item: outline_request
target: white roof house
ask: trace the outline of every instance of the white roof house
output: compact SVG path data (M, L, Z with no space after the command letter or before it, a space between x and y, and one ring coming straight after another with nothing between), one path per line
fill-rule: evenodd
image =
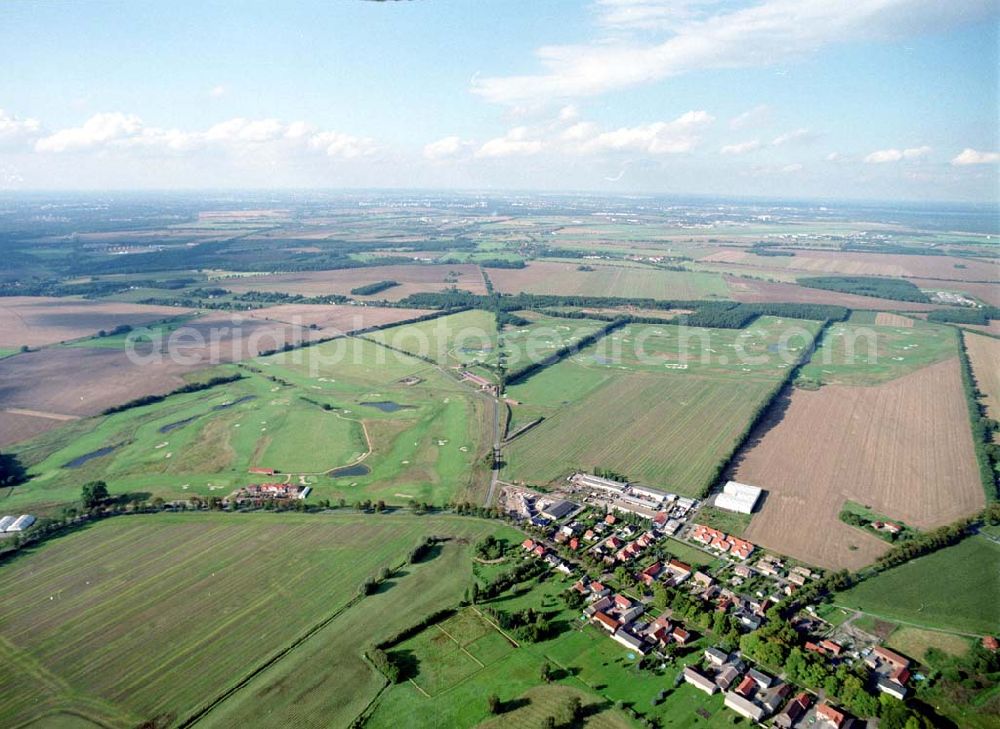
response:
M30 515L25 514L18 517L11 525L6 528L6 531L11 532L18 532L28 529L35 521L35 517Z
M729 480L725 485L722 492L716 496L714 505L719 508L740 513L751 514L762 492L761 488Z

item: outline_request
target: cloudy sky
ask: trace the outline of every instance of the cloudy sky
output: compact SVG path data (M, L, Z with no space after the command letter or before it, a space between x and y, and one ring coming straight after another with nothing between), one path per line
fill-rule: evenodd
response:
M993 0L426 0L379 2L360 0L189 2L37 2L0 3L0 189L80 189L250 187L432 187L684 193L756 196L990 201L998 198L998 18Z

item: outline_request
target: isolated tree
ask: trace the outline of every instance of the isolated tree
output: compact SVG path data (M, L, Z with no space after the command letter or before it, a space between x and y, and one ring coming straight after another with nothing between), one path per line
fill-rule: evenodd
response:
M553 677L552 674L552 667L548 662L544 662L540 668L540 676L543 681L547 683L551 682Z
M104 503L108 500L109 496L107 485L104 481L92 481L83 485L81 494L81 498L83 505L86 509L92 509Z
M563 723L566 725L574 725L582 718L583 708L580 698L576 696L572 696L568 701L566 707L566 719Z
M487 698L488 710L490 714L495 715L500 713L500 701L499 697L495 694L490 694Z

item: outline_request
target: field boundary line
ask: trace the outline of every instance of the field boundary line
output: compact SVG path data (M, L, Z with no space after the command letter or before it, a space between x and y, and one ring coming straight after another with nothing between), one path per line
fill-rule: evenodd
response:
M422 688L411 678L407 679L417 690L427 698L431 698L433 697L429 694Z
M458 646L460 650L473 660L477 664L482 668L487 667L474 656L455 638L439 624L435 626Z
M363 599L360 595L355 597L332 614L310 627L301 635L274 655L267 659L236 683L221 693L207 705L191 714L176 726L183 728L193 726L219 705L250 683L255 678L276 664L293 650L303 644L320 630L331 623L347 610L356 605Z
M511 643L518 648L522 647L517 641L503 630L500 626L486 616L474 606L470 606L473 611L482 619L494 628Z
M934 627L919 623L915 623L911 621L903 620L834 602L830 602L831 605L847 610L851 610L863 615L868 615L881 620L903 626L916 628L932 632L936 632L964 637L980 638L981 634L977 633L953 630L939 627Z

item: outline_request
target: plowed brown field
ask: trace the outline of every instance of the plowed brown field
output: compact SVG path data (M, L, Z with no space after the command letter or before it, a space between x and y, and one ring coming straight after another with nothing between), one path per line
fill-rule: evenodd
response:
M963 337L968 355L979 390L982 392L988 416L995 419L1000 418L1000 340L991 337L964 332Z
M485 294L485 285L478 266L470 264L445 264L441 265L413 264L275 274L271 275L252 276L222 281L220 285L235 292L258 291L273 291L312 296L335 294L348 295L351 289L380 281L393 280L401 284L367 298L378 300L398 300L414 293L441 291L452 286L478 294Z
M770 282L726 276L725 279L734 300L747 303L801 303L837 305L860 309L872 310L927 311L938 307L926 303L896 301L812 288L789 283Z
M826 386L817 391L794 390L786 412L778 423L750 440L756 444L743 454L735 474L739 481L761 486L768 492L760 512L756 514L744 536L768 548L823 567L856 569L871 562L888 548L887 543L840 522L838 515L846 499L869 506L874 511L923 529L945 524L981 509L985 499L977 470L957 357L875 387Z

